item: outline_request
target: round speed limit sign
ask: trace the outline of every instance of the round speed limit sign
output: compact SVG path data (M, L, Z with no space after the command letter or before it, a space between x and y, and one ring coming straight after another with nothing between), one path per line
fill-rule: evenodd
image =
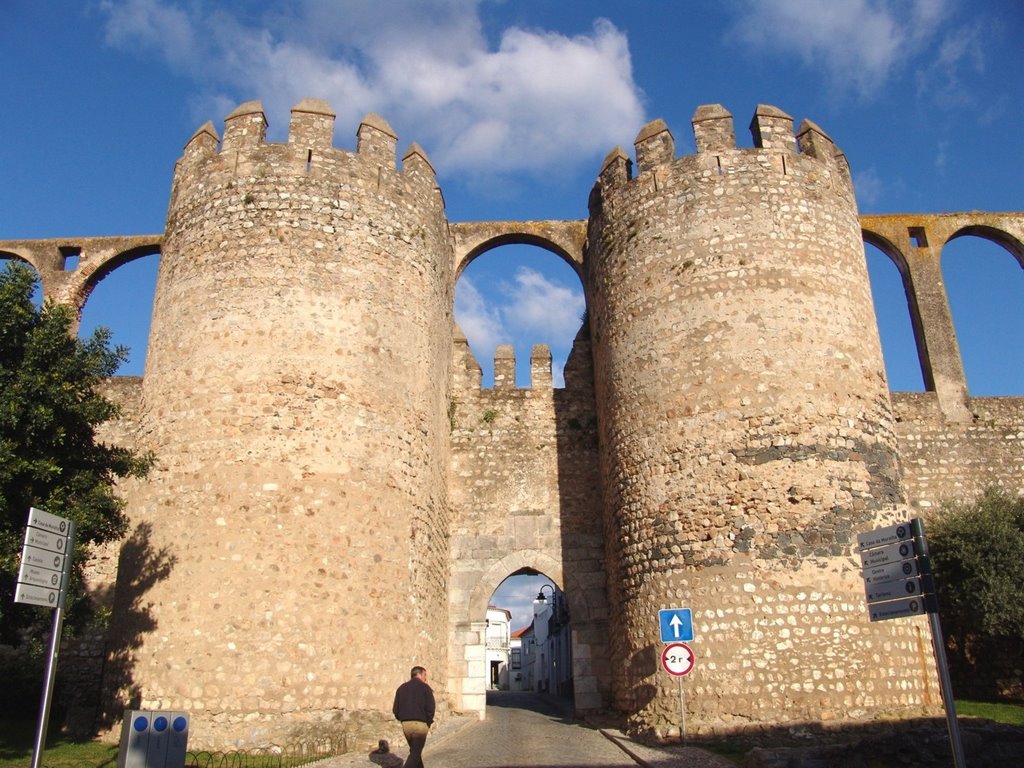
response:
M685 676L693 669L695 661L694 655L691 649L685 643L673 643L666 646L662 654L662 663L665 670L670 674L674 676Z

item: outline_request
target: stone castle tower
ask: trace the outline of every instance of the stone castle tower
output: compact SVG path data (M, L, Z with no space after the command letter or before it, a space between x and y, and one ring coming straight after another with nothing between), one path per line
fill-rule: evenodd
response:
M668 604L714 605L722 618L698 633L698 647L709 646L710 669L695 692L715 716L772 720L780 710L814 721L823 717L823 691L843 691L853 668L870 666L871 643L843 637L837 623L857 625L861 579L849 561L854 531L869 529L901 507L904 497L880 343L874 325L859 219L846 160L820 128L806 121L794 139L792 118L773 107L759 106L751 126L757 147L737 149L731 115L719 106L698 108L693 123L698 153L676 160L673 136L660 120L647 126L636 141L637 176L629 179L629 160L619 151L608 156L591 199L586 266L606 519L613 536L608 551L610 600L625 625L614 637L613 657L637 658L658 638L650 618ZM616 690L623 708L640 718L668 716L663 695L649 697L622 666ZM884 641L908 662L918 653L914 637L895 632ZM824 708L847 711L856 697L838 696ZM823 663L841 647L849 665ZM919 693L928 678L921 669L912 687ZM815 612L823 597L831 612ZM855 685L870 685L861 670Z
M445 477L449 454L446 381L451 367L451 328L454 276L443 205L432 169L420 150L410 149L402 174L394 170L396 137L385 121L369 118L360 128L356 153L331 148L334 115L323 101L306 100L293 109L288 144L265 144L266 117L255 101L242 105L226 119L222 147L209 124L195 133L176 169L164 238L142 394L141 431L160 458L156 475L132 500L133 514L152 527L153 546L175 553L170 577L151 593L165 607L158 619L159 642L146 639L131 676L146 681L145 698L235 712L262 710L271 698L283 713L379 710L385 691L415 659L442 670L446 645L449 517ZM187 675L165 673L165 659L187 660ZM188 588L188 599L167 601L192 582L211 586L204 594ZM210 688L208 682L231 677L244 684Z
M821 128L760 105L751 124L754 147L737 147L731 115L720 106L699 107L693 119L697 153L677 158L672 133L659 120L636 137L636 168L621 149L608 154L591 195L589 221L451 223L430 162L414 144L396 164L397 136L373 114L360 125L355 152L333 147L333 111L321 100L304 100L292 110L287 143L268 143L262 105L249 101L226 118L222 139L209 123L194 133L176 167L165 232L152 237L0 242L0 252L35 264L47 295L80 307L101 276L141 253L161 253L145 376L110 383L125 412L109 436L158 456L152 477L123 486L134 530L120 556L104 680L108 716L126 707L190 711L193 745L207 747L280 743L313 727L386 736L392 692L414 662L428 666L442 710L484 714L486 617L488 597L510 574L543 573L565 593L572 623L572 693L578 712L612 709L628 714L634 728L667 733L679 724L677 681L660 670L659 608L691 607L698 667L687 680L690 731L919 713L939 706L926 622L920 618L870 624L854 549L855 533L904 518L946 494L1002 480L1020 483L1024 404L971 399L957 382L956 345L942 343L948 311L921 263L959 232L993 231L1024 254L1024 216L1004 214L862 220L845 158ZM553 389L548 349L533 349L531 386L516 386L511 350L498 348L494 388L480 388L480 370L452 316L454 281L473 257L508 242L541 245L580 274L589 310L565 369L565 388ZM919 324L940 391L904 396L888 392L863 251L866 238L903 261L922 303ZM79 255L77 272L61 271L63 254Z

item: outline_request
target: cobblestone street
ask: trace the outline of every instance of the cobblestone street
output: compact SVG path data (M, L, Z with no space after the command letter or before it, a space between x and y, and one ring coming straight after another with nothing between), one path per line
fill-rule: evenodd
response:
M530 693L488 692L487 716L484 721L445 722L428 740L423 757L426 768L632 768L638 765L654 768L735 768L733 763L699 749L680 747L659 749L636 744L618 732L599 729L573 719L568 703L549 696ZM326 761L317 768L353 768L376 765L386 768L399 768L408 752L404 743L392 743L393 752L386 755L352 755Z

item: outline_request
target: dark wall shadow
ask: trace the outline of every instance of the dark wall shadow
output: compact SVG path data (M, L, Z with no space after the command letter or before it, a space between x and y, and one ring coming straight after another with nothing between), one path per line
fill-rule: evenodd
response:
M154 631L158 625L151 613L152 603L146 601L146 596L155 584L169 577L177 559L166 546L157 551L151 544L152 526L148 523L140 523L122 546L118 563L118 574L112 595L100 595L98 600L112 606L110 627L107 637L103 662L102 683L95 693L93 730L107 730L122 717L124 709L137 708L141 701L141 690L133 675L134 653L141 645L144 636Z
M597 712L615 706L617 676L611 660L622 652L616 645L618 633L610 631L609 616L616 615L616 574L607 570L615 564L609 557L606 527L609 521L604 518L599 454L597 406L595 399L591 341L588 321L585 317L564 367L564 388L553 390L553 401L556 424L558 493L561 520L564 584L575 643L574 656L579 649L586 662L574 665L574 673L592 675L592 680L573 681L582 690L596 690L596 696L577 699L577 714Z
M486 695L486 704L487 708L521 709L548 716L556 720L568 722L573 720L574 703L571 697L525 691L513 691L487 690Z
M789 768L869 768L895 766L902 768L929 768L954 765L948 722L943 718L909 718L902 720L881 720L870 722L842 723L801 722L775 726L759 726L727 735L705 734L689 738L687 743L742 758L739 764L754 766L785 766ZM1024 765L1024 727L999 724L987 720L959 717L959 730L967 765L971 768L1002 768Z

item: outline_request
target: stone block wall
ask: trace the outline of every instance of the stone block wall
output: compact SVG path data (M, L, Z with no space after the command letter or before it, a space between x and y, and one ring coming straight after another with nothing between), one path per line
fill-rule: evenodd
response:
M967 408L972 417L966 421L951 421L944 417L935 393L892 393L900 453L908 496L915 514L926 517L947 500L970 501L977 498L989 484L1001 486L1012 492L1019 492L1024 486L1024 398L1008 397L970 398Z
M333 115L324 103L306 101L294 108L288 144L265 144L266 121L258 101L243 105L227 118L221 150L209 125L196 133L177 165L161 258L139 415L138 444L159 457L151 477L130 499L132 559L122 558L111 637L122 655L105 680L112 710L124 705L196 712L192 734L195 744L224 747L286 740L310 728L336 728L359 716L386 720L394 689L417 662L430 668L445 703L449 539L447 390L451 356L452 253L440 194L427 159L414 147L396 169L396 138L384 121L371 115L361 126L355 153L331 147Z

